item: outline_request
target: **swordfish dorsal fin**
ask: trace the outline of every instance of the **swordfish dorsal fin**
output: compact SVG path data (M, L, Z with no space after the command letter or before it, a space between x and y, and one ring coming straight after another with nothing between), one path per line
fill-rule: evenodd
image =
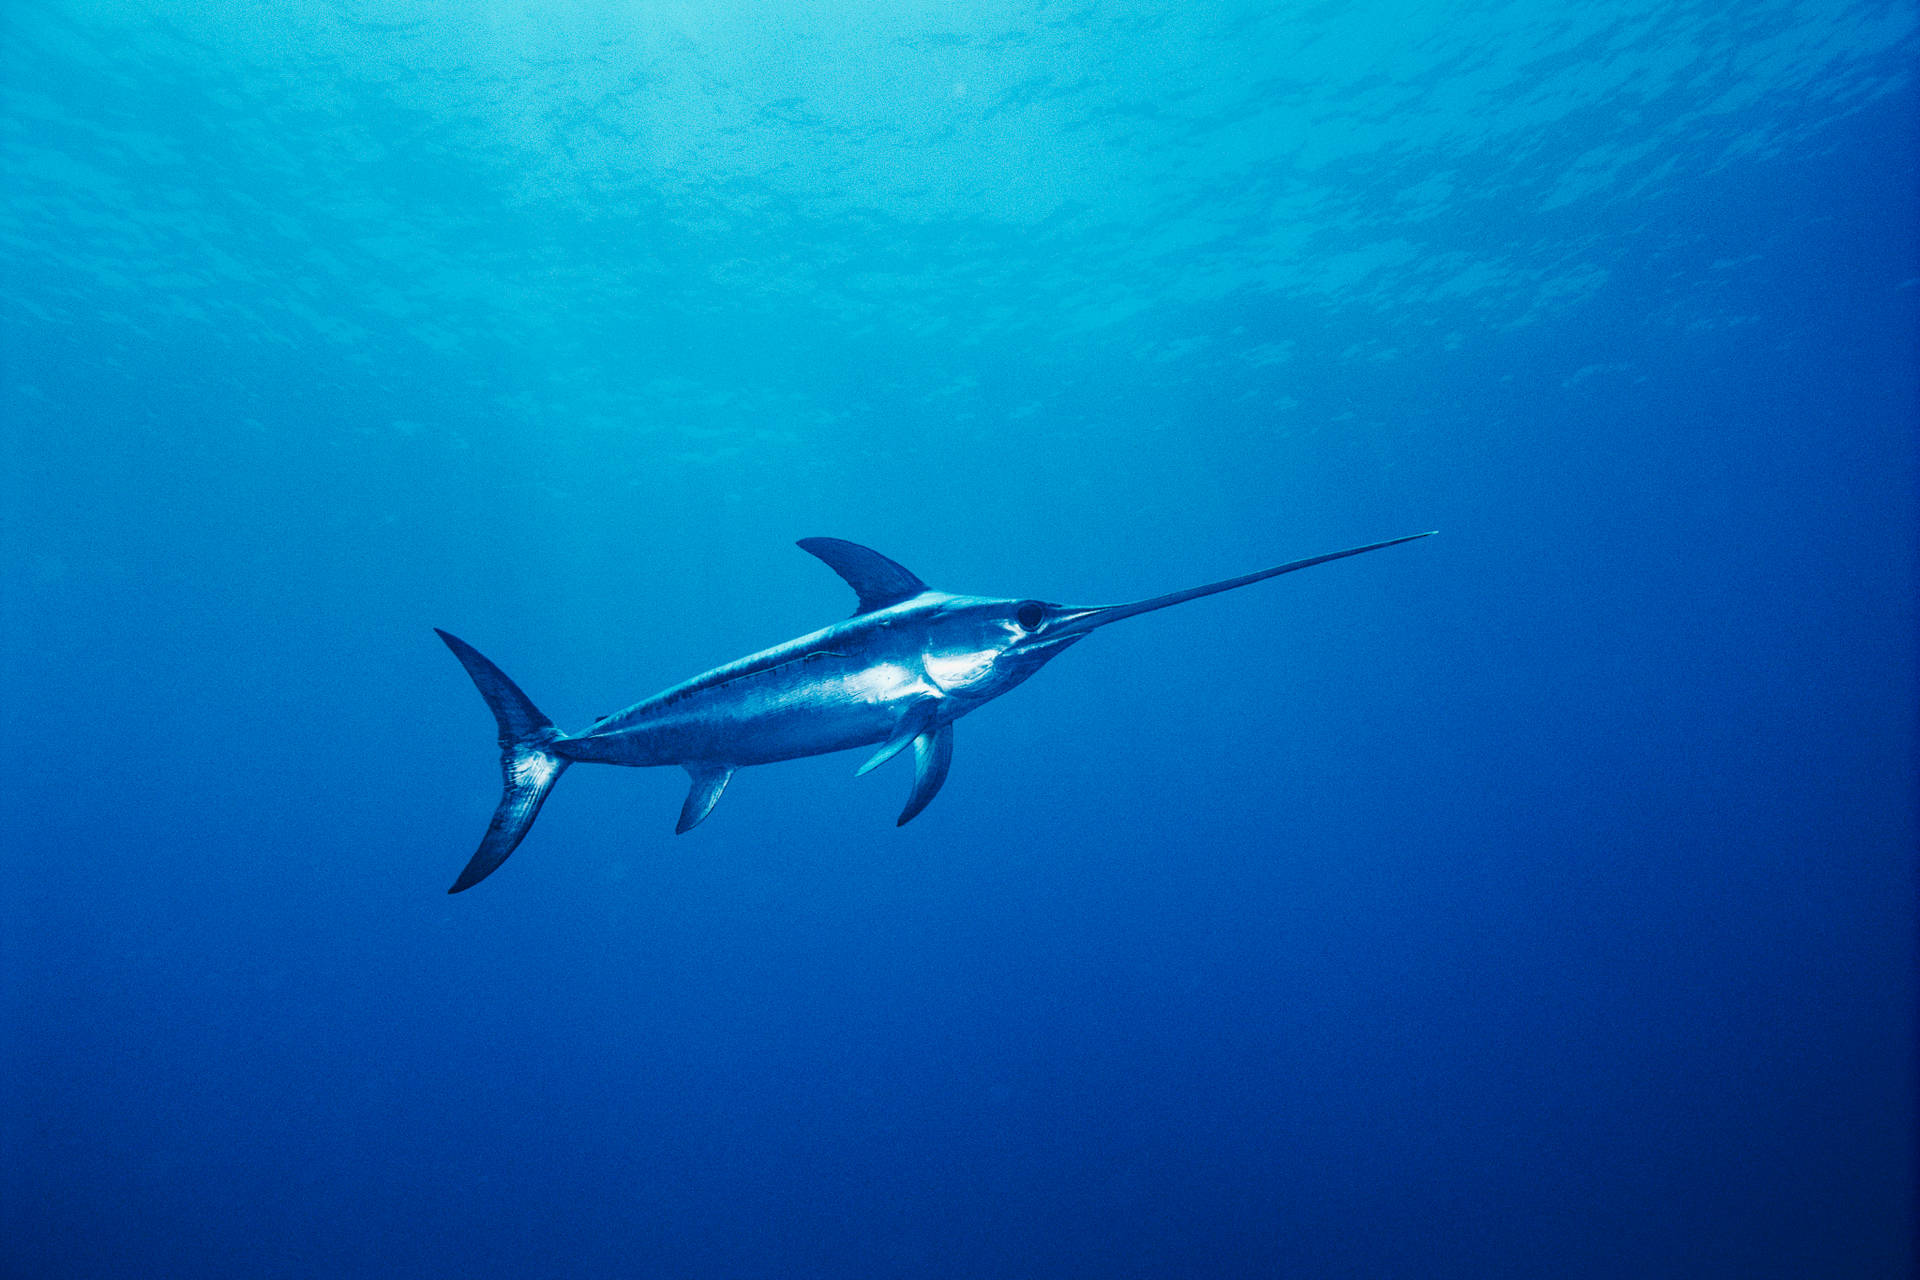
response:
M811 537L798 541L797 546L823 561L846 581L857 593L860 601L855 616L894 605L927 591L927 585L911 572L882 554L860 545L836 538Z

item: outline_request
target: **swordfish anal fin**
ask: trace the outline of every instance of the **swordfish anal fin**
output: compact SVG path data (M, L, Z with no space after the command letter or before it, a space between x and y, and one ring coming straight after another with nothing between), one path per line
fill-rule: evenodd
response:
M952 755L953 725L949 723L930 731L921 733L913 739L916 769L914 786L907 804L897 821L896 826L903 826L923 811L940 790L948 774Z
M885 608L912 598L926 591L927 585L911 572L882 554L852 542L829 537L811 537L798 541L797 546L825 562L857 592L859 603L855 616Z
M734 773L733 766L689 763L686 767L691 779L691 785L675 829L675 834L683 834L695 827L710 814Z

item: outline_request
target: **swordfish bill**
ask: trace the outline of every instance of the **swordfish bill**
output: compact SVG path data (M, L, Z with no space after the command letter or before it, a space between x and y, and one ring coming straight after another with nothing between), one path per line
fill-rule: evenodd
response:
M503 793L482 842L448 892L461 893L494 872L524 839L556 781L573 763L683 767L691 781L675 832L690 832L710 815L737 769L861 747L870 752L857 771L863 775L911 749L915 777L899 826L913 819L933 801L949 774L955 720L1023 683L1054 657L1105 625L1310 567L1431 536L1431 531L1336 551L1126 604L1074 607L1036 599L959 596L933 590L912 572L876 551L838 538L808 537L797 544L831 568L853 589L859 603L852 617L701 674L569 734L560 731L498 667L457 636L437 631L477 687L497 721Z

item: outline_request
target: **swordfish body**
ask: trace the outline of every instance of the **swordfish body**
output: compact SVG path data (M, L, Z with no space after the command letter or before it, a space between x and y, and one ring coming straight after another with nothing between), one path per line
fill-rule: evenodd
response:
M836 571L858 594L858 611L841 622L696 676L572 734L561 733L499 668L461 639L438 630L488 703L498 723L505 791L481 844L449 892L466 890L493 872L523 840L557 778L574 762L683 767L692 782L675 831L685 833L705 819L738 768L863 747L876 747L856 772L864 774L912 746L916 779L897 826L917 816L942 788L952 757L953 721L1026 681L1052 658L1103 625L1312 566L1430 536L1422 533L1337 551L1127 604L1076 608L1039 600L956 596L932 590L914 574L876 551L835 538L808 538L797 544Z

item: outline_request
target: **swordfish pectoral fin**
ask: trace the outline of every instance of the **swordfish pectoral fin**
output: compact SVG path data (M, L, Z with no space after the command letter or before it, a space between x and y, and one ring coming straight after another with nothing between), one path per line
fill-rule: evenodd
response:
M953 728L950 722L913 738L916 771L914 786L906 806L897 821L896 826L903 826L923 811L938 793L947 777L952 757Z
M710 814L734 773L733 766L708 764L687 764L686 767L692 782L675 829L675 834L684 834L698 825Z
M870 756L856 771L855 777L862 776L890 760L912 743L918 735L930 728L937 706L937 700L929 698L913 704L902 714L891 737Z

